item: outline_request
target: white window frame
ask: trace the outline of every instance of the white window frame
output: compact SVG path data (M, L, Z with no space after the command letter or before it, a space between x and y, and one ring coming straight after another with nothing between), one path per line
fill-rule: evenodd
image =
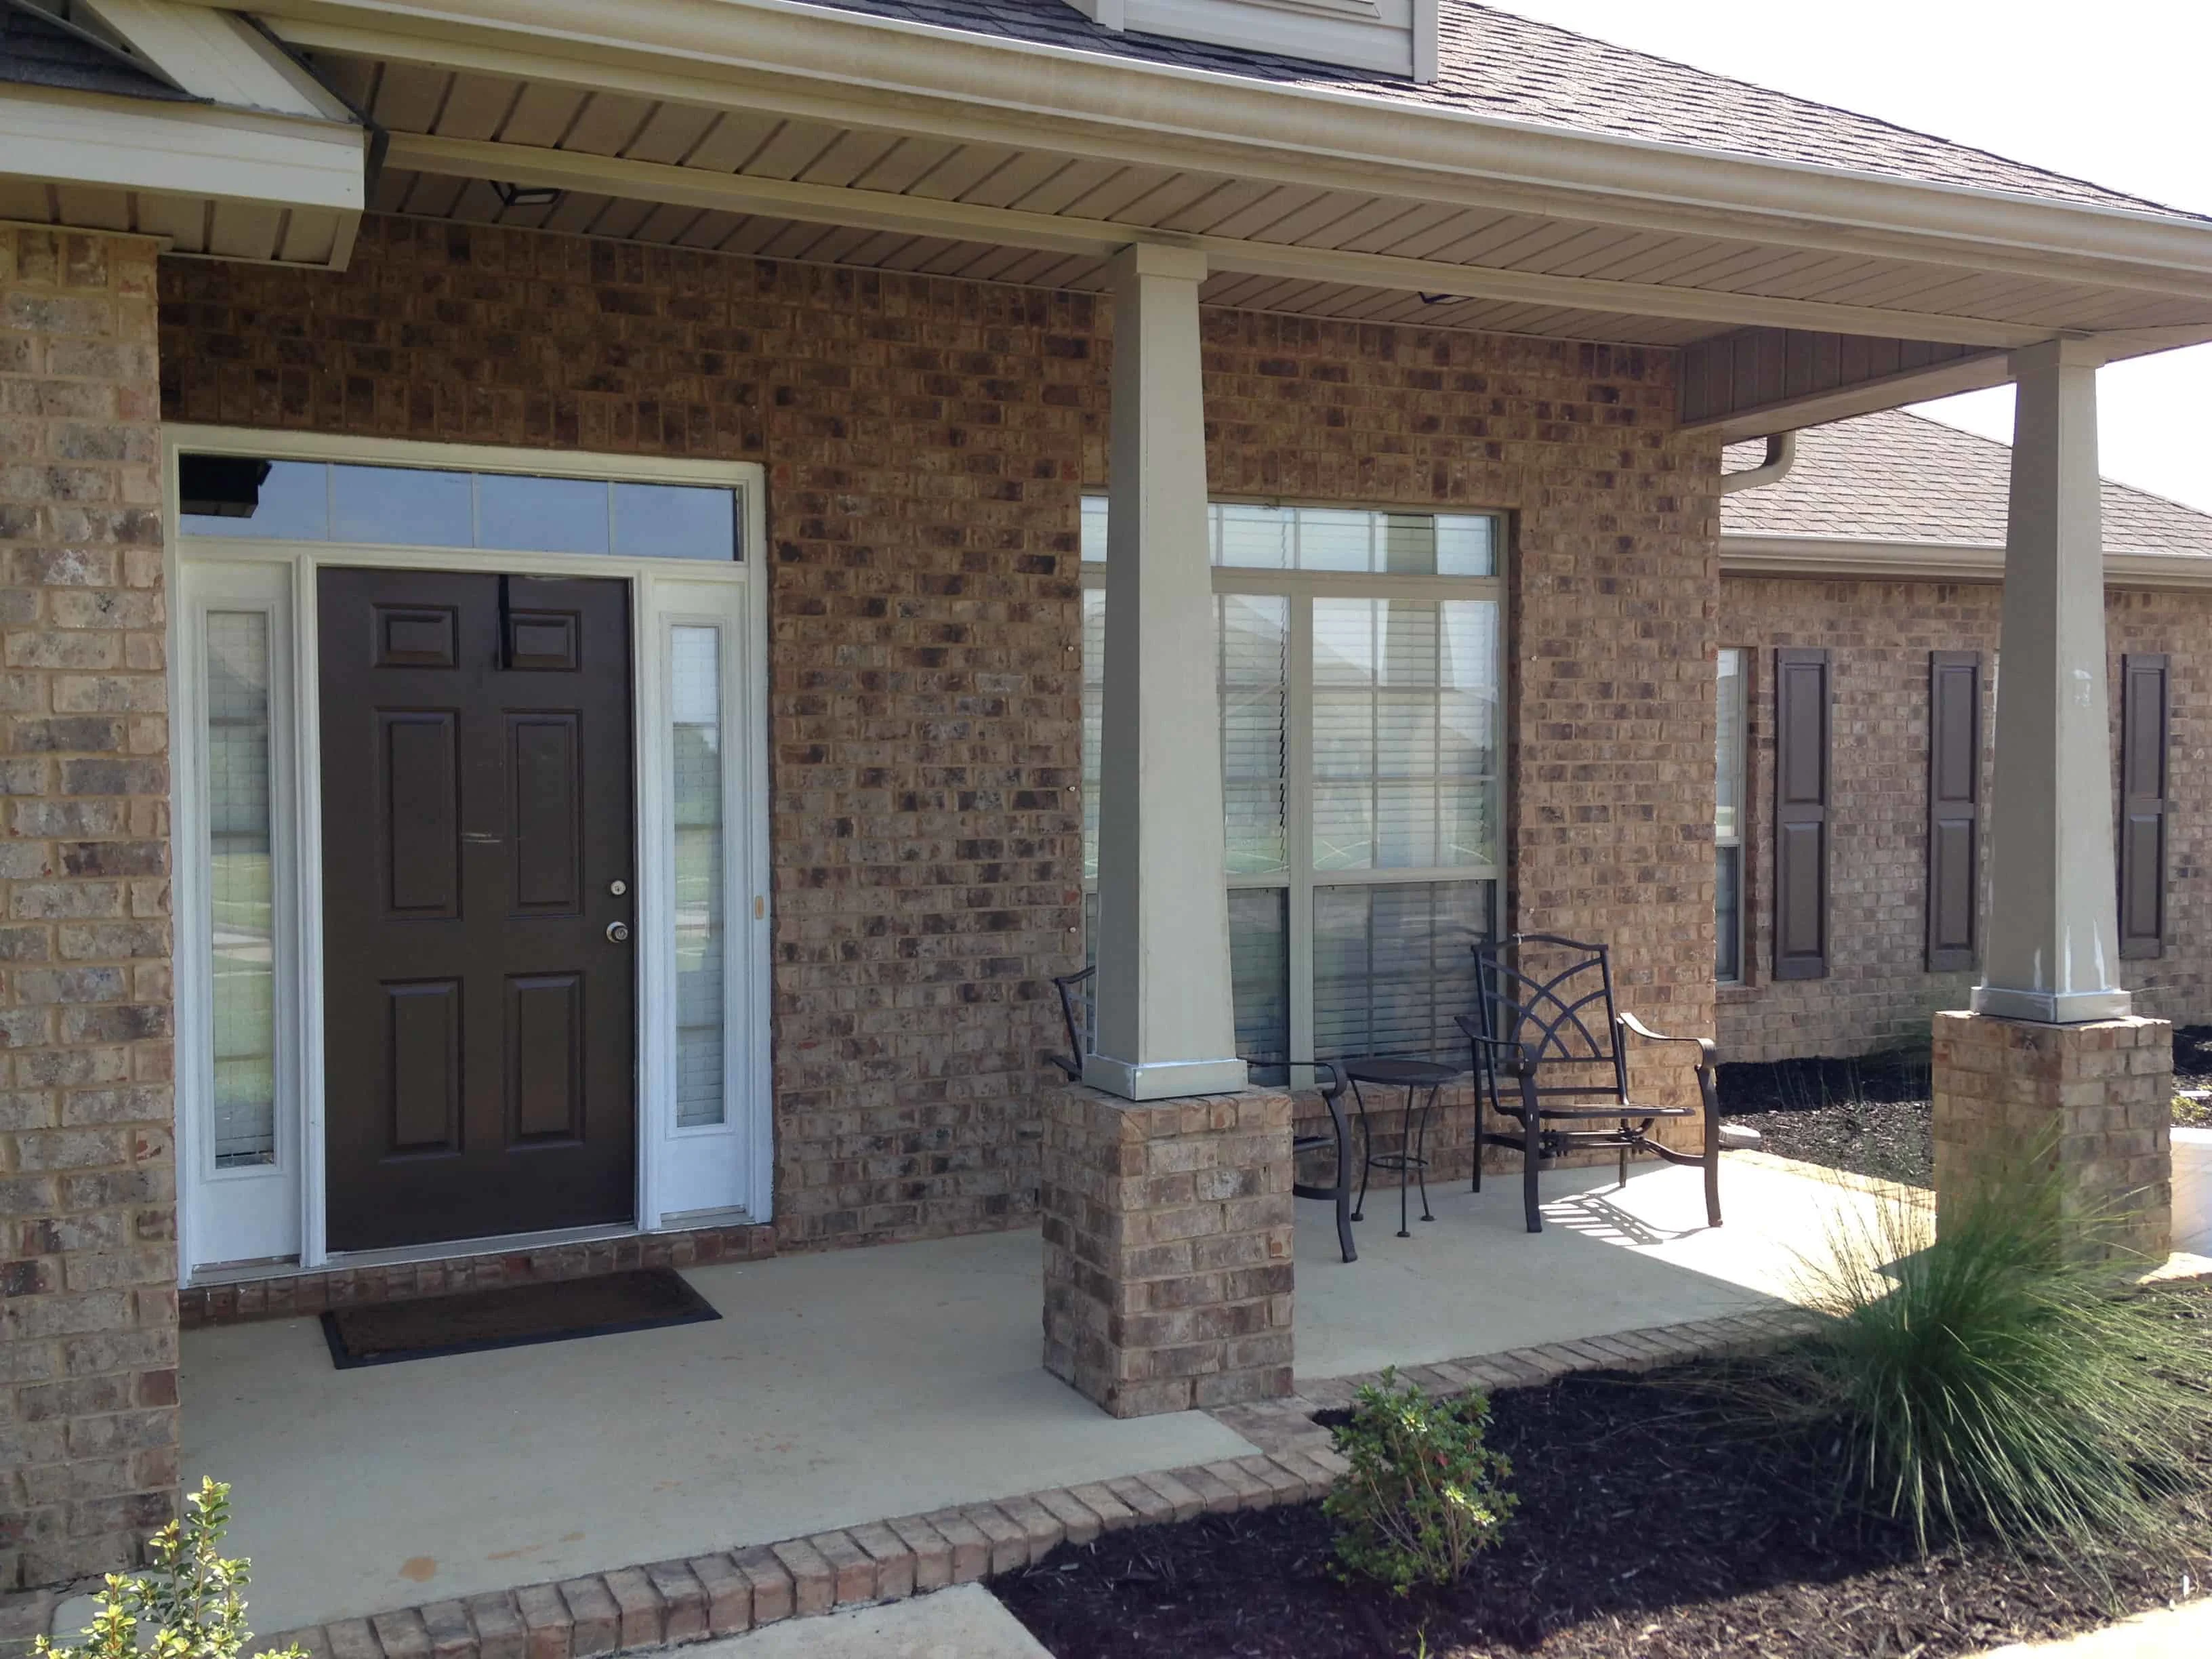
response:
M1716 984L1741 985L1747 982L1748 950L1745 821L1748 811L1749 736L1748 726L1749 678L1753 653L1748 648L1722 647L1716 658L1716 726L1717 739L1715 836L1716 859L1720 849L1736 849L1735 975L1725 978L1718 973L1719 928L1717 872L1716 867ZM1723 831L1717 816L1720 778L1717 734L1732 726L1736 737L1735 778L1735 821L1732 830ZM1731 656L1735 661L1733 696L1729 695L1720 672L1723 664Z
M774 1175L769 999L770 937L764 471L755 465L173 425L164 429L167 575L173 604L169 658L173 738L179 1268L184 1281L471 1253L471 1249L772 1218ZM325 1237L317 574L325 565L615 578L630 585L636 915L638 1184L634 1222L622 1225L333 1255ZM181 535L177 459L185 452L289 460L709 486L738 492L742 558L729 562ZM274 1164L216 1170L214 1164L205 735L205 616L208 611L258 611L270 618L271 812L276 904L277 1145ZM668 700L670 629L682 623L720 629L725 750L726 1111L723 1123L679 1129L674 1122L674 910L664 876L673 867L672 735Z
M1289 1052L1296 1060L1314 1058L1314 899L1316 888L1490 882L1494 928L1507 913L1504 846L1510 823L1508 748L1508 516L1502 509L1212 495L1209 505L1240 504L1424 516L1482 517L1492 520L1492 574L1488 576L1435 576L1381 573L1285 570L1224 565L1211 566L1212 594L1281 596L1288 599L1285 784L1286 870L1283 874L1231 873L1225 884L1230 890L1263 889L1287 891ZM1496 607L1498 681L1494 699L1494 856L1484 865L1319 871L1313 869L1313 621L1310 600L1328 598L1429 601L1491 601ZM1086 591L1104 591L1108 568L1104 562L1085 562L1080 583ZM1095 879L1085 880L1085 899L1097 890Z

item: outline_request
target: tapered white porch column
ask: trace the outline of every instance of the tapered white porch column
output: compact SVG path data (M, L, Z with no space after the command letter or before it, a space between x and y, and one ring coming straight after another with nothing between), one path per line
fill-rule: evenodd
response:
M1248 1079L1235 1054L1224 863L1215 634L1209 564L1198 295L1206 269L1200 253L1141 244L1123 250L1112 265L1114 309L1109 547L1102 710L1096 1052L1085 1060L1085 1083L1134 1101L1240 1090Z
M2112 763L2109 721L2095 377L2102 356L2086 342L2052 340L2013 353L2016 405L2002 604L1990 848L1993 896L1981 984L1973 992L1974 1012L2045 1023L2075 1024L2129 1015L2132 999L2119 985Z

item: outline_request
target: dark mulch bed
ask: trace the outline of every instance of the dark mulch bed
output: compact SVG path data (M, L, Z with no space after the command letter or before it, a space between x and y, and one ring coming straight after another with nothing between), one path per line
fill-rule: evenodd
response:
M1762 1151L1821 1165L1923 1188L1932 1186L1933 1157L1927 1056L1924 1052L1880 1054L1852 1060L1795 1060L1774 1063L1723 1065L1719 1072L1720 1095L1725 1117L1759 1131Z
M1814 1164L1922 1188L1932 1187L1933 1148L1929 1096L1929 1056L1923 1049L1850 1059L1816 1059L1723 1065L1719 1071L1719 1091L1725 1117L1759 1131L1762 1151ZM2212 1025L2177 1028L2173 1041L2176 1090L2212 1091ZM2177 1094L2174 1122L2212 1127L2212 1092L2199 1100Z
M2175 1124L2212 1128L2212 1093L2203 1098L2187 1099L2178 1092L2184 1091L2212 1091L2212 1026L2178 1027L2173 1035L2174 1081L2178 1093L2174 1106Z
M1837 1447L1814 1438L1751 1436L1684 1371L1638 1378L1594 1373L1496 1397L1492 1440L1512 1458L1519 1506L1503 1541L1454 1587L1399 1600L1377 1589L1349 1589L1331 1578L1329 1526L1315 1504L1119 1532L1083 1547L1064 1546L1024 1574L994 1584L1014 1613L1059 1659L1158 1654L1178 1659L1442 1659L1512 1652L1567 1659L1687 1659L1689 1656L1920 1656L1966 1655L2004 1642L2068 1633L2182 1597L2185 1571L2201 1587L2206 1560L2131 1557L2112 1563L2110 1597L2081 1573L1978 1542L1919 1560L1901 1527L1835 1506ZM2212 1549L2212 1520L2199 1515L2199 1534ZM2212 1296L2200 1297L2200 1316L2212 1318Z

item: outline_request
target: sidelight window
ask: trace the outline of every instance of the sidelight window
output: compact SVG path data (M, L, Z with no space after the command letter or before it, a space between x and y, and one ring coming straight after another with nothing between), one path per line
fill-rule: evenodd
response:
M1216 503L1210 508L1233 996L1239 1053L1258 1060L1302 1055L1457 1054L1462 1045L1451 1019L1473 1001L1471 945L1493 929L1501 814L1498 522L1494 517ZM1085 611L1085 878L1097 880L1107 502L1084 502Z
M673 744L674 879L677 1027L676 1054L676 1122L687 1129L725 1121L725 913L724 737L722 726L721 628L678 623L671 629L672 722Z
M218 1169L273 1163L276 1154L275 884L272 861L272 781L270 732L270 623L265 612L216 611L204 617L210 928L210 979L213 1031L214 1162Z

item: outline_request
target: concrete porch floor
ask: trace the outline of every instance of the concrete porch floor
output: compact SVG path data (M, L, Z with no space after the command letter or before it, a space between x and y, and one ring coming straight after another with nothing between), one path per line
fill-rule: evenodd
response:
M337 1372L313 1319L221 1328L186 1334L183 1365L184 1474L234 1484L232 1552L252 1559L252 1624L266 1632L1151 1469L1243 1455L1255 1449L1206 1413L1112 1420L1040 1368L1040 1243L1027 1231L698 1268L687 1275L724 1316L713 1323ZM1725 1231L1705 1229L1697 1170L1643 1167L1620 1189L1610 1170L1561 1171L1546 1177L1547 1231L1534 1238L1521 1229L1517 1182L1496 1181L1478 1198L1456 1182L1431 1193L1437 1219L1397 1240L1395 1192L1370 1194L1356 1265L1340 1263L1326 1206L1299 1206L1297 1371L1303 1381L1773 1308L1788 1301L1799 1253L1817 1252L1834 1217L1870 1211L1869 1194L1781 1161L1732 1154L1724 1172Z

